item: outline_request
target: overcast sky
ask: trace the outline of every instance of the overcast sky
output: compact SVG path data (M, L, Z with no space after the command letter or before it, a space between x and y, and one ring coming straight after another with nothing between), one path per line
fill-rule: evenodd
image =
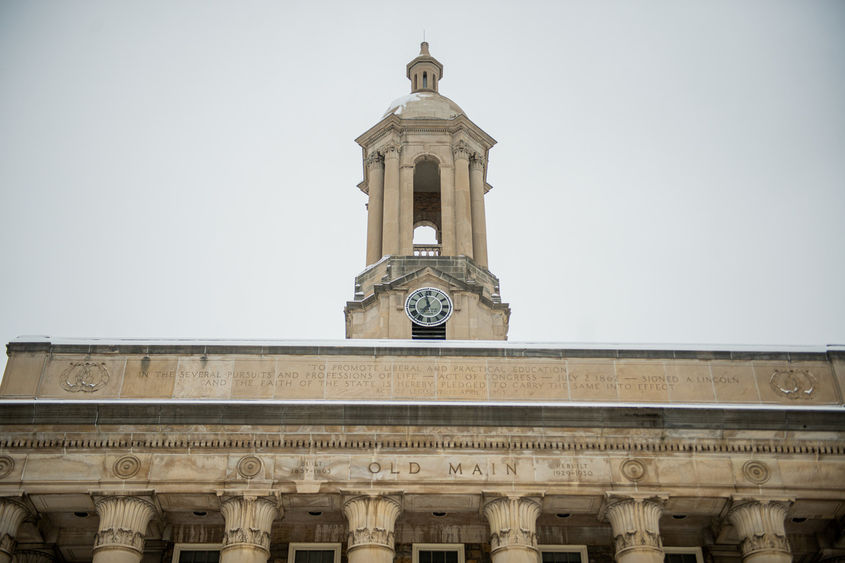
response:
M33 333L52 336L343 339L343 308L365 259L366 197L355 187L362 178L361 150L352 140L377 122L392 100L410 92L404 65L417 55L423 31L445 70L440 90L499 142L490 153L487 200L490 265L512 310L510 341L820 345L845 342L845 1L482 1L478 2L28 1L0 0L0 239L3 251L0 285L0 340Z

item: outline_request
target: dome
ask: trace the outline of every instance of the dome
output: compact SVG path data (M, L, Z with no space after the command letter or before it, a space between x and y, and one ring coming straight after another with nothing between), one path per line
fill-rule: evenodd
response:
M435 92L427 91L418 91L394 100L381 118L394 114L403 119L423 119L427 118L444 119L452 119L465 113L455 102Z

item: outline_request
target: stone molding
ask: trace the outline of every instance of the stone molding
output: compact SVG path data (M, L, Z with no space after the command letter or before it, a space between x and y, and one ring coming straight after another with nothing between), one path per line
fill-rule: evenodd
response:
M373 438L372 432L364 436L349 435L345 437L315 438L313 434L303 435L292 435L288 438L268 438L264 435L243 435L222 439L219 434L183 434L173 437L137 434L105 439L102 434L89 438L70 438L64 433L39 432L37 438L28 435L14 436L8 433L0 441L0 448L7 450L37 450L40 454L49 449L66 450L85 450L107 448L122 449L126 448L162 450L224 450L228 452L252 452L259 448L268 453L287 451L292 449L353 450L422 448L432 450L454 450L481 449L498 451L525 450L542 451L546 450L619 452L654 453L744 453L748 455L779 454L845 455L845 442L838 440L811 440L793 443L768 439L764 440L699 439L629 438L550 437L540 438L512 436L485 438L472 437L452 439L434 439L427 437L404 439L387 439Z
M622 553L631 550L662 551L663 547L659 529L659 522L667 496L652 493L638 494L630 494L607 492L605 500L605 504L600 512L600 517L609 521L611 525L616 556L618 561Z
M277 498L240 495L224 498L221 504L221 510L225 524L223 540L223 550L246 546L258 548L270 555L270 534L273 521L278 517L282 516L282 511Z
M491 500L484 504L482 510L490 526L490 534L491 553L502 549L520 547L537 551L537 544L536 521L541 511L541 506L538 500L528 497L506 496Z
M0 497L0 553L5 553L11 558L15 551L15 540L20 524L28 517L32 516L33 512L24 500L19 497Z
M375 496L363 495L350 498L343 503L343 512L347 520L348 528L347 538L349 551L361 546L382 546L394 552L394 531L395 523L402 510L401 504L396 497L381 495Z
M15 552L15 563L49 563L55 561L57 557L52 553L47 551L33 550L19 550Z
M791 504L791 500L771 499L743 499L735 498L734 503L727 514L728 520L733 524L741 541L741 551L744 558L763 552L791 554L791 548L785 532L785 524L786 512Z
M120 548L134 551L139 554L143 554L144 536L150 521L158 511L150 496L146 495L133 496L129 494L94 495L94 502L99 518L99 528L95 537L94 552L106 548Z

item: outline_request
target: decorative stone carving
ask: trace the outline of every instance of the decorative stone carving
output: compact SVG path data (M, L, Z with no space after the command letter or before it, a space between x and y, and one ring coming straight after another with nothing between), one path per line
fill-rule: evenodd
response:
M137 457L133 455L125 455L120 458L114 463L113 468L115 475L122 479L128 479L136 475L140 469L141 463Z
M367 157L365 161L367 166L369 167L384 166L384 156L377 152L373 152Z
M791 399L810 399L814 395L817 383L815 376L809 370L783 369L778 369L773 371L770 381L771 387L778 393Z
M94 503L100 519L98 532L95 537L94 552L107 548L117 548L137 552L139 556L143 553L144 537L150 521L157 511L155 505L149 497L122 495L95 496Z
M646 470L645 466L642 461L635 459L628 459L621 464L620 469L623 476L627 479L634 482L640 481L645 476Z
M458 141L453 148L454 159L458 159L460 158L469 160L472 154L472 151L466 142L462 141Z
M343 506L343 511L348 523L348 547L350 551L356 547L377 545L394 551L394 528L396 520L401 512L401 506L397 499L385 496L357 496L346 501Z
M31 515L30 510L25 502L21 498L15 497L0 497L0 560L10 561L15 549L15 539L20 525L26 517Z
M105 362L85 361L70 362L70 366L62 372L61 378L62 380L61 385L66 391L73 392L82 392L89 393L97 391L107 385L110 377Z
M7 477L14 469L15 465L14 459L9 456L4 455L0 457L0 479Z
M240 476L247 479L255 477L260 473L262 466L262 462L258 457L249 455L251 456L245 456L240 459L237 465L237 470Z
M471 158L470 163L470 169L483 169L485 164L485 160L483 156L479 153L474 153Z
M665 498L654 495L627 496L608 493L607 503L602 515L611 523L617 561L629 550L662 551L662 542L659 531L659 520L662 514Z
M768 466L760 461L752 460L745 463L742 468L743 475L747 480L756 484L762 484L768 481L770 477L770 472Z
M399 158L401 148L397 145L389 144L391 145L386 145L381 148L381 153L384 159L392 159Z
M222 503L221 510L225 523L223 542L224 550L241 547L251 547L261 549L269 556L270 551L270 534L273 521L282 514L277 499L264 497L234 496L225 499Z
M499 550L519 546L533 550L537 549L536 521L541 511L540 503L532 499L521 497L501 497L488 502L483 506L483 512L489 524L491 533L490 539L491 549L493 553Z
M786 513L791 501L760 500L750 499L735 501L734 505L726 515L735 528L741 540L741 549L744 559L754 555L758 556L764 554L774 555L781 554L791 556L791 550L785 531L785 524Z

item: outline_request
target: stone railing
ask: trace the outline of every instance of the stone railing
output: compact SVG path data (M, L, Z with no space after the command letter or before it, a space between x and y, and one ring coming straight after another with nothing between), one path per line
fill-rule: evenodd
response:
M441 252L441 246L436 244L435 245L421 244L415 244L413 247L414 256L440 256Z

